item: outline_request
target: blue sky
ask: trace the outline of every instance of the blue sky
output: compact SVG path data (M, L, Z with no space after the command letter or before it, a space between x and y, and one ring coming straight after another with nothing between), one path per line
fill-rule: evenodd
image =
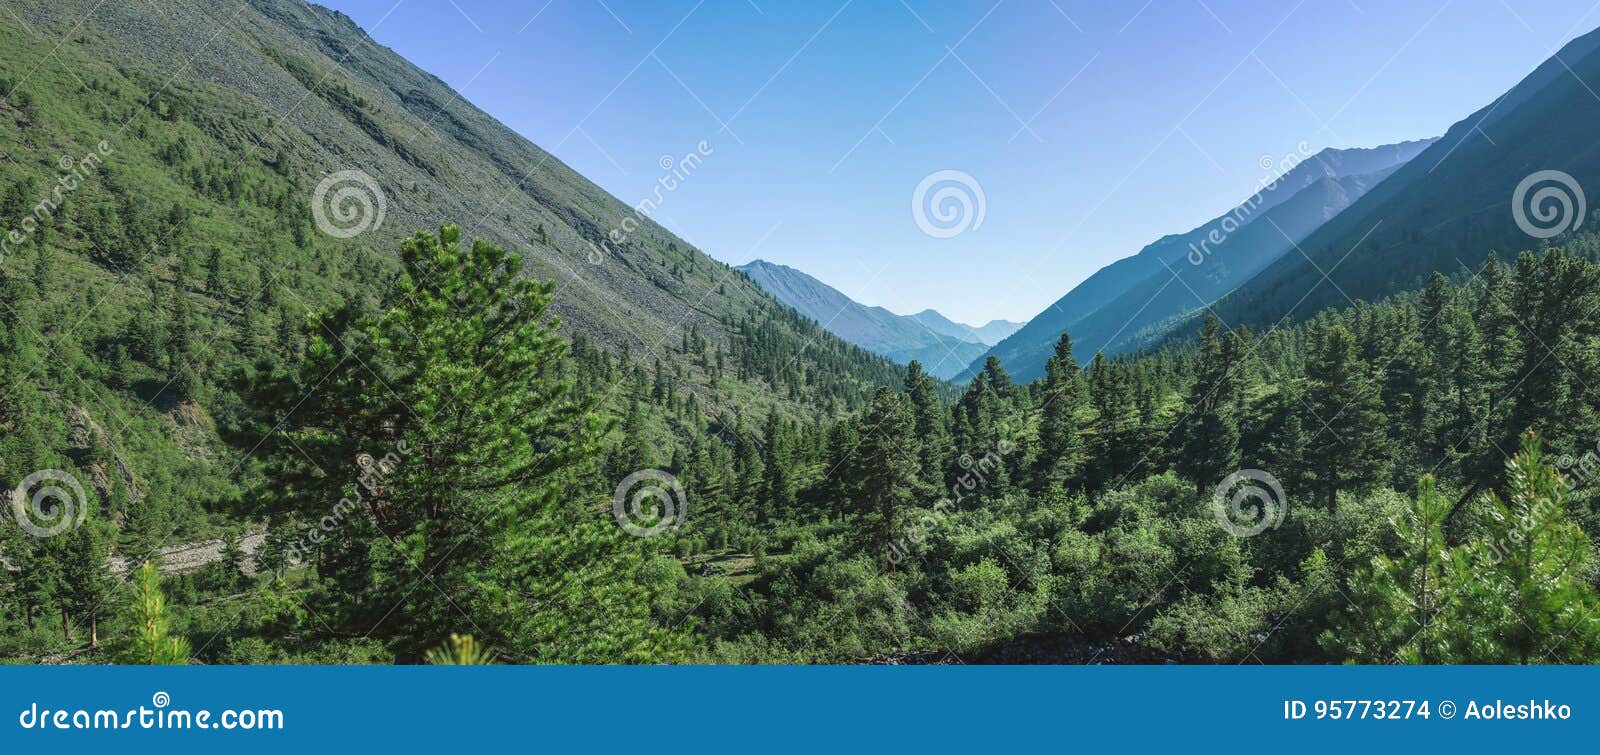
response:
M321 0L356 19L380 43L393 48L629 204L651 195L664 155L683 157L705 141L712 154L660 207L654 217L714 257L737 265L758 257L802 268L860 301L908 314L931 306L962 321L1027 320L1095 270L1165 234L1185 231L1228 209L1273 172L1262 167L1308 149L1374 145L1436 135L1514 84L1568 40L1600 24L1600 5L1581 0L1150 0L946 0L528 0ZM947 239L929 235L916 222L911 199L924 177L947 169L969 174L983 192L983 221Z

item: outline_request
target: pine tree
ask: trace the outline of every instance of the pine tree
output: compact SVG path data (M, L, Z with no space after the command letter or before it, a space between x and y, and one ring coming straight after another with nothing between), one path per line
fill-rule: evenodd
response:
M1449 289L1442 275L1434 274L1423 293L1420 315L1422 320L1418 341L1429 346L1419 356L1422 373L1422 397L1414 442L1421 448L1425 463L1430 465L1459 464L1461 460L1481 453L1486 442L1483 429L1487 419L1487 387L1490 376L1489 364L1485 363L1479 331L1470 312L1461 303L1455 291Z
M376 628L401 653L418 655L439 642L439 627L458 625L464 613L508 658L542 662L643 661L678 657L682 639L652 624L649 587L633 578L643 556L608 514L574 492L595 463L608 426L559 374L567 348L548 313L554 285L523 278L520 258L482 239L464 245L458 228L446 224L437 235L417 233L402 247L403 272L378 313L338 312L315 329L299 371L267 380L254 393L263 409L280 420L284 443L262 442L274 465L273 489L262 493L278 506L324 517L330 502L354 497L344 475L317 475L317 469L345 469L358 454L394 449L401 458L378 485L364 489L321 565L347 622Z
M1436 488L1432 475L1424 476L1410 508L1392 522L1399 551L1396 556L1380 555L1350 581L1354 599L1336 618L1334 627L1323 634L1322 643L1336 655L1367 663L1403 662L1428 664L1456 660L1449 647L1452 635L1472 628L1452 626L1457 588L1453 585L1458 576L1442 529L1451 504Z
M1566 482L1544 456L1537 435L1526 433L1519 450L1506 465L1505 498L1492 497L1479 522L1483 537L1469 545L1459 581L1462 585L1463 631L1455 640L1467 663L1590 663L1600 651L1600 597L1584 575L1591 558L1589 539L1566 513Z
M737 487L735 514L750 523L762 520L764 514L758 509L761 505L761 484L765 477L765 465L761 449L745 426L742 415L736 419L734 430L736 435L734 461L734 477Z
M127 626L114 654L117 663L133 665L186 665L189 661L190 645L186 638L172 636L172 620L166 598L162 591L159 572L153 563L145 562L135 573L133 581L133 598L126 615Z
M426 662L431 665L494 665L493 652L475 641L472 635L451 634L447 642L437 648L428 651L425 656Z
M935 380L924 371L919 361L913 359L908 366L903 388L913 417L915 435L907 440L908 445L915 447L921 470L921 481L925 488L941 488L945 460L950 453L953 441L947 426L947 414L944 404L940 401Z
M762 480L762 503L757 507L758 524L765 524L773 513L786 513L792 510L794 495L792 474L789 468L791 462L781 419L775 411L769 415L765 430L764 461L764 474Z
M228 530L221 535L219 569L221 573L223 585L228 589L235 589L243 583L245 576L245 563L248 557L244 550L242 538L239 532L235 530Z
M854 419L846 418L833 423L828 432L825 457L824 492L827 497L830 510L837 516L841 516L855 509L856 488L854 484L856 477L853 467L860 439Z
M1068 483L1077 479L1086 463L1086 445L1078 417L1085 404L1085 389L1079 365L1073 355L1070 335L1063 331L1052 356L1047 362L1043 394L1043 403L1038 432L1040 446L1036 472L1037 485L1049 487Z
M1103 487L1131 477L1142 451L1135 446L1138 439L1129 417L1134 407L1132 387L1125 367L1107 360L1102 352L1097 352L1090 366L1088 381L1089 400L1096 413L1093 423L1095 434L1091 456L1093 460L1089 475L1092 487Z
M1522 430L1505 430L1512 425L1508 414L1515 402L1509 394L1523 361L1523 342L1516 316L1510 310L1511 283L1509 274L1497 254L1490 253L1480 274L1471 318L1480 335L1484 370L1481 388L1488 401L1473 427L1462 464L1471 488L1461 501L1465 501L1481 489L1501 484L1505 456L1498 448L1509 448L1504 444Z
M919 470L917 461L902 449L901 445L913 430L914 424L908 409L898 393L885 387L879 389L861 419L862 427L861 440L856 455L859 475L858 494L874 534L870 546L886 554L899 535Z
M115 582L107 568L107 559L109 555L110 525L93 518L86 518L67 535L60 583L63 589L63 605L69 608L88 631L90 648L99 647L99 622L105 606L115 587Z
M1310 386L1307 395L1309 412L1303 423L1311 436L1307 450L1308 470L1314 488L1330 512L1337 506L1337 494L1342 490L1365 488L1379 482L1385 474L1390 457L1390 446L1385 430L1387 424L1381 401L1380 383L1369 366L1357 356L1354 338L1342 325L1325 327L1320 334L1320 350L1307 369Z
M1514 448L1520 435L1532 429L1560 449L1590 446L1600 427L1595 401L1600 401L1600 394L1591 393L1590 386L1600 385L1600 362L1594 355L1593 342L1600 337L1600 267L1563 255L1558 249L1539 256L1525 252L1516 263L1510 306L1517 315L1521 348L1504 424L1495 432L1494 444L1503 449Z
M1204 320L1195 370L1196 378L1189 391L1185 407L1189 417L1185 420L1181 451L1176 465L1180 473L1195 483L1198 491L1214 486L1239 467L1241 457L1238 413L1243 400L1240 374L1243 352L1238 338L1234 333L1220 334L1220 320L1208 313Z

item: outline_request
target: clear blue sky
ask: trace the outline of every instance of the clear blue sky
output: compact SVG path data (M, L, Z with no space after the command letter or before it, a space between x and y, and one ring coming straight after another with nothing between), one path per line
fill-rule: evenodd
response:
M1268 176L1261 163L1294 154L1298 147L1367 146L1436 135L1508 88L1571 38L1600 25L1600 7L1585 0L1134 0L850 0L527 0L322 0L486 110L630 204L650 195L663 155L683 156L704 139L713 150L700 169L664 201L655 218L714 257L737 265L758 257L799 267L864 302L907 314L931 306L960 321L1027 320L1098 268L1168 233L1186 231L1232 206ZM986 195L983 223L952 238L933 238L918 229L910 199L924 176L947 168L973 175Z

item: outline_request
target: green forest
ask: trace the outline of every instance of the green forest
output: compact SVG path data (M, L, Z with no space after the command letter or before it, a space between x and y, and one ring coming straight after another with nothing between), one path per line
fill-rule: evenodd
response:
M1600 663L1600 392L1600 236L1584 230L1507 246L1481 214L1425 233L1384 229L1441 265L1362 268L1360 288L1319 290L1314 311L1291 285L1196 308L1138 354L1078 354L1064 331L1040 380L1015 382L994 356L968 382L948 383L845 342L652 222L594 264L586 251L629 209L561 164L522 170L542 154L390 53L342 68L330 50L371 44L344 16L288 0L253 0L257 29L232 41L272 97L166 63L188 33L170 18L145 48L108 22L79 29L61 46L0 15L0 231L0 494L0 662L32 664L1267 663ZM310 202L321 178L353 155L381 162L388 220L353 239L320 230ZM22 12L41 27L75 31L71 17L34 2Z
M1141 357L1079 364L1064 334L1045 380L1018 386L995 360L953 400L913 362L900 386L882 386L860 410L830 421L798 422L776 414L713 427L669 373L557 335L547 311L553 286L521 277L517 255L448 226L407 239L384 296L311 316L295 353L262 359L236 377L241 408L229 436L256 450L224 512L266 527L249 575L239 540L250 526L223 528L224 558L197 571L162 579L151 564L165 523L183 514L112 495L64 537L7 539L6 640L8 655L136 662L385 662L420 659L455 635L470 635L500 662L1198 661L1203 662L1592 662L1600 652L1590 538L1600 520L1586 476L1598 460L1587 440L1600 431L1585 382L1600 380L1592 346L1600 332L1600 268L1575 251L1595 249L1591 237L1502 264L1497 256L1462 281L1435 275L1418 294L1320 313L1309 321L1254 335L1207 318L1196 338ZM631 538L611 521L610 484L633 470L658 468L677 478L693 514L654 538ZM1212 486L1236 468L1272 470L1283 492L1255 503L1285 511L1221 510ZM39 413L41 397L8 379L7 418ZM31 323L13 313L6 323L10 354L27 353ZM127 585L106 566L110 553L145 566ZM706 346L687 333L674 357L705 361ZM12 276L5 290L16 306L37 283ZM26 452L27 435L7 434L7 459Z

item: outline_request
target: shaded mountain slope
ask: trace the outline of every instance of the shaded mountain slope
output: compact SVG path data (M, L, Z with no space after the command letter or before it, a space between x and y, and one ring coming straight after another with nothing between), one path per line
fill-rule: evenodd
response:
M1491 249L1506 254L1544 244L1518 227L1512 201L1518 184L1537 171L1553 170L1567 173L1591 198L1600 187L1600 143L1589 126L1600 116L1600 103L1586 81L1600 81L1600 32L1591 32L1574 40L1501 97L1451 127L1444 137L1301 244L1311 261L1296 255L1284 257L1217 303L1218 314L1228 322L1260 325L1306 317L1325 307L1345 304L1347 299L1372 299L1418 286L1431 272L1459 273L1465 269L1476 270ZM1554 188L1572 198L1571 191L1547 183L1534 188ZM1524 214L1534 216L1525 202Z
M1292 239L1305 235L1305 222L1333 217L1394 168L1407 162L1434 142L1430 139L1371 148L1326 149L1299 163L1227 213L1183 234L1165 236L1133 255L1108 265L1080 284L990 351L1021 379L1033 379L1043 375L1043 365L1061 332L1069 329L1077 340L1080 334L1075 324L1106 307L1124 319L1107 328L1104 316L1095 326L1097 344L1084 343L1077 353L1087 362L1096 347L1117 347L1125 334L1140 342L1160 334L1150 326L1168 319L1193 302L1195 296L1185 291L1163 307L1135 317L1156 288L1172 280L1173 272L1195 267L1188 259L1199 258L1201 269L1190 285L1219 296L1291 247L1278 230L1254 228L1258 220L1271 214ZM981 358L969 366L968 375L982 367ZM1112 350L1131 348L1136 343L1130 342ZM1281 204L1293 205L1280 212Z

